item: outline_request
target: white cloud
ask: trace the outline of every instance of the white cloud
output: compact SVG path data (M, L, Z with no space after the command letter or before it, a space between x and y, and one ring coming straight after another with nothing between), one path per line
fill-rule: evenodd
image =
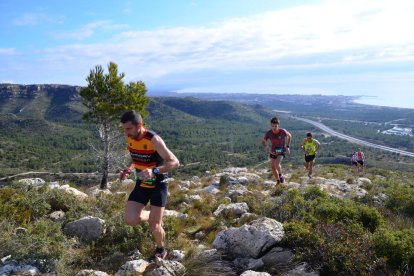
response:
M213 24L205 27L189 27L163 28L150 31L132 31L122 32L110 42L91 45L75 45L76 53L81 55L83 49L88 57L91 47L96 49L95 57L99 52L103 56L112 56L121 62L148 65L155 63L162 65L173 63L176 69L223 67L235 68L265 65L273 62L284 66L287 58L294 57L297 63L302 61L296 57L318 55L322 53L338 54L334 62L372 62L374 55L376 60L412 58L414 54L411 46L414 41L414 33L409 28L414 25L414 2L406 1L398 1L391 3L387 1L330 1L318 6L310 5L276 11L245 18L238 18ZM95 29L103 27L110 23L102 21L87 25L78 33L72 33L74 37L83 38L91 35ZM325 63L321 60L303 59L310 63ZM74 46L64 46L71 52Z
M12 20L12 25L17 26L34 26L46 23L49 24L59 24L63 23L63 17L58 15L49 15L39 12L33 12L31 13L25 13L18 17Z
M152 82L160 81L167 76L177 76L182 72L181 79L186 81L189 73L206 71L218 74L228 73L230 79L233 71L272 72L276 75L286 70L306 70L321 69L332 70L336 67L346 67L347 71L352 66L372 66L372 64L390 64L414 60L414 33L410 29L414 24L414 2L402 0L388 1L374 1L360 0L340 1L330 0L317 5L307 5L259 14L254 16L227 20L200 27L166 27L153 30L133 30L127 26L113 24L108 21L99 21L88 24L76 31L56 34L57 37L80 40L93 36L96 32L106 30L122 30L108 41L96 43L80 43L45 49L37 55L40 64L44 66L58 66L64 70L72 70L77 73L86 72L96 64L105 65L110 61L116 62L128 78L141 79ZM201 77L206 82L209 77Z
M124 29L128 28L128 25L122 24L113 24L109 21L107 21L101 20L103 21L99 21L88 23L78 30L70 32L60 31L61 32L56 32L52 34L56 39L81 40L88 38L94 35L96 32L101 30L106 31L110 31Z
M12 24L18 26L31 26L38 25L45 17L45 15L36 13L26 13L16 18L12 21Z
M0 48L0 56L11 56L16 54L16 50L13 48Z

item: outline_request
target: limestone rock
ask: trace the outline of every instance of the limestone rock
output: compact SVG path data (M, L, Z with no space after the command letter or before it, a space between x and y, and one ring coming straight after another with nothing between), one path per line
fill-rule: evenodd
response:
M64 226L63 230L66 235L72 236L76 236L87 242L90 242L94 240L98 239L105 233L105 229L104 225L105 221L99 218L91 216L87 216L75 221L69 223Z
M134 260L126 262L124 265L122 265L115 275L117 276L132 275L136 275L139 273L143 273L146 269L149 264L147 261L140 259L138 260Z
M244 272L239 276L270 276L272 275L266 272L257 272L252 270L248 270Z
M175 217L179 219L187 219L188 215L186 214L184 214L174 210L165 210L164 212L164 216L167 217Z
M247 213L249 210L247 203L243 202L239 203L232 203L227 205L223 204L220 204L216 211L213 212L214 216L218 216L221 214L225 215L223 216L228 216L239 217L245 213Z
M76 274L76 276L108 276L110 275L105 272L99 271L98 271L90 269L85 269L81 271Z
M49 218L54 221L56 222L63 221L65 217L65 212L61 211L55 211L50 214L49 213Z
M24 178L26 179L21 179L17 182L19 183L27 185L42 186L45 184L45 180L44 180L40 178Z
M291 263L293 259L294 255L292 251L288 249L285 249L280 247L276 247L271 249L268 253L261 258L261 259L265 265L270 267L273 266L285 266Z
M80 191L75 188L71 187L68 185L65 185L55 188L69 194L71 194L75 196L80 199L84 199L88 198L88 196L87 194Z
M176 276L183 275L185 270L185 267L180 263L175 261L161 260L160 259L159 267L154 270L149 274L152 276Z
M252 221L248 225L244 225L238 228L231 228L221 231L216 237L213 243L213 247L219 250L221 250L231 255L236 256L256 258L260 257L262 254L282 240L284 233L283 225L275 220L267 218L263 218Z

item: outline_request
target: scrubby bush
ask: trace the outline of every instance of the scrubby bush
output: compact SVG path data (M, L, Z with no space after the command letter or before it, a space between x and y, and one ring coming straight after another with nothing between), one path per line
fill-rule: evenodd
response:
M388 200L386 202L386 207L396 212L400 212L414 217L414 183L410 184L402 185L398 184L394 184L385 191L388 196Z
M25 225L31 221L35 220L40 218L49 212L51 206L47 202L47 200L34 190L29 190L24 193L20 190L13 188L4 188L0 190L0 204L2 207L0 210L0 218L10 220L19 225Z
M406 271L407 275L414 272L414 229L409 229L394 231L385 229L381 229L374 234L374 248L378 255L386 258L390 266L401 271Z
M0 256L6 256L11 255L14 260L25 260L29 259L34 260L43 260L44 264L43 265L53 270L55 261L62 258L73 244L62 232L59 224L58 224L46 219L42 219L28 224L27 231L23 231L17 234L15 231L16 225L10 222L4 221L0 222L0 232L2 233L0 236Z
M377 257L371 249L372 245L370 237L370 232L366 232L360 225L356 224L347 225L343 223L327 224L317 224L313 225L303 222L296 221L284 224L285 234L283 245L295 248L297 261L305 261L320 269L322 274L327 275L364 275L373 274L383 266L383 260Z
M327 196L329 196L327 192L323 190L316 186L311 186L307 187L303 196L306 201L311 201L320 198L324 199L329 197Z
M365 231L359 224L349 224L338 223L334 224L318 224L314 229L318 236L321 237L322 242L316 245L308 261L317 260L321 268L321 274L330 275L374 275L378 270L382 269L384 261L378 258L372 250L372 243L370 237L370 233Z
M379 212L374 208L365 206L348 200L331 199L329 200L321 201L317 204L314 205L314 212L315 216L322 222L326 223L347 222L358 223L373 232L383 223L383 218Z

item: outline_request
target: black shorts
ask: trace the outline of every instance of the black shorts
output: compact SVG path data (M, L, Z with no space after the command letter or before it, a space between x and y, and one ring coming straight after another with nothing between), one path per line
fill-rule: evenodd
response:
M317 155L305 155L305 159L306 163L314 161L314 160L316 156Z
M157 181L155 188L145 188L140 186L141 181L137 179L136 184L134 189L129 196L128 201L134 201L146 205L150 202L150 205L160 207L165 207L167 202L168 188L167 180Z
M283 154L270 154L269 157L273 159L277 159L278 156L282 156L285 157L285 154L281 153Z
M361 160L356 162L360 163L359 164L363 166L364 165L364 161Z
M352 165L357 166L358 164L358 162L352 162Z

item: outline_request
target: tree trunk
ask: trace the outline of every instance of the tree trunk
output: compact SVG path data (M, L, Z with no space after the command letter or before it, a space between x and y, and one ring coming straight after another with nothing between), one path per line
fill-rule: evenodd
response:
M100 186L100 189L107 189L108 178L109 164L109 146L110 148L109 142L110 144L109 137L109 126L108 122L104 122L102 125L102 137L104 148L104 153L102 167L102 178Z

